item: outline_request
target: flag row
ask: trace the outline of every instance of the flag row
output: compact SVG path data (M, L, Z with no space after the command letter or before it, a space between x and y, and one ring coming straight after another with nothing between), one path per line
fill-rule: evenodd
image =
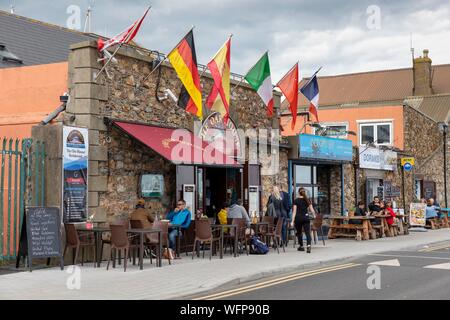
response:
M319 70L299 89L299 71L298 62L287 72L275 86L272 85L269 58L268 52L265 52L252 68L245 74L244 78L260 97L267 108L267 113L269 117L273 116L273 88L278 86L289 104L289 109L292 115L292 127L295 126L297 114L298 94L302 93L310 102L309 111L318 120L319 89L316 75ZM178 106L203 120L202 94L195 47L193 27L186 35L166 56L183 85L178 100ZM213 79L213 84L205 103L209 109L221 114L226 123L229 117L230 95L230 67L231 35L207 65ZM133 40L137 33L150 8L149 6L141 18L136 21L128 28L119 34L106 41L100 38L98 42L98 49L100 53L108 58L107 64L122 45L128 43ZM116 44L120 45L112 55L106 50Z

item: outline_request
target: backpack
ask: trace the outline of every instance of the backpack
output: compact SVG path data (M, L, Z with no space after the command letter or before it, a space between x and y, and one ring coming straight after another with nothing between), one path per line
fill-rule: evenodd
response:
M252 236L251 238L250 245L250 254L267 254L269 251L269 247L256 236Z

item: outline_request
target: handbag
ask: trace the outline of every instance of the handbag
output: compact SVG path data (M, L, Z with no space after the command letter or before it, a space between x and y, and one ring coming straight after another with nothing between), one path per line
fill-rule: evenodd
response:
M272 201L268 206L267 212L268 216L272 217L276 217L276 212L275 207Z

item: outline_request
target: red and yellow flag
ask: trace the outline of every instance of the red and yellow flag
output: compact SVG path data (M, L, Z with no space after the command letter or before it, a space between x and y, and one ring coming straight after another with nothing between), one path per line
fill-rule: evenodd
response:
M212 110L220 113L227 123L229 115L230 91L230 52L231 36L219 50L211 61L207 65L212 75L214 82L213 86L207 100L208 107Z
M194 42L193 32L192 29L168 55L168 59L174 68L183 85L178 102L178 106L202 119L202 98L200 82L200 78L198 73L196 53Z

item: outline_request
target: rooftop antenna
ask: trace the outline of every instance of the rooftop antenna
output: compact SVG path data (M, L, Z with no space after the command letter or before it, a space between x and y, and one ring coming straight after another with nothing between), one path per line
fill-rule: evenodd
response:
M91 15L92 9L91 11L91 6L89 5L86 13L86 17L85 21L84 30L83 32L87 32L86 31L90 33L91 31Z
M412 57L413 62L414 60L414 54L413 41L413 37L411 32L410 35L410 49Z
M11 1L10 10L11 14L15 14L15 5L16 1L14 0Z

